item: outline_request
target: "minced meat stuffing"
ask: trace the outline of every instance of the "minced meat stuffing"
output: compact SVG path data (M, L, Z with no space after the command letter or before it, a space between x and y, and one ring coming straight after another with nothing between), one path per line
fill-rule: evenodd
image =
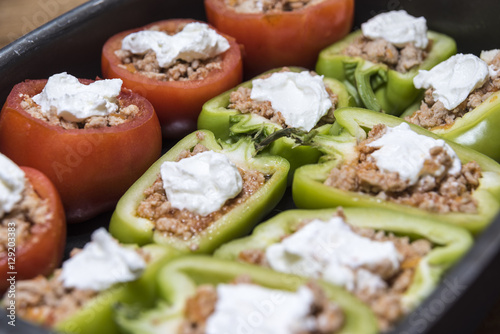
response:
M48 220L52 218L47 200L42 200L28 181L26 181L24 191L22 195L22 199L17 203L11 211L0 218L0 253L6 252L8 248L8 231L9 223L14 222L16 230L16 247L21 247L23 243L27 241L32 235L31 230L36 227L39 228L48 222Z
M16 282L16 292L15 296L16 308L19 316L24 319L41 325L50 328L59 322L69 317L79 310L90 300L98 295L99 291L77 289L64 287L63 281L59 279L62 269L57 269L51 277L47 278L40 275L33 279L27 280L23 280ZM143 257L146 262L150 262L150 256L139 249L136 251ZM73 249L70 256L73 256L81 250L79 249ZM6 296L3 301L4 306L9 305L9 300Z
M263 13L274 14L282 12L296 11L308 6L322 2L323 0L225 0L226 6L234 8L235 11L245 13Z
M207 319L214 313L217 300L217 294L216 287L212 285L200 285L195 294L187 300L184 313L185 319L180 326L178 334L204 334L206 326ZM344 323L344 314L337 304L328 300L327 296L321 287L316 283L311 281L307 283L307 287L313 292L314 298L314 302L311 308L310 315L314 316L316 330L308 332L292 333L295 334L332 334L340 331ZM245 283L252 283L245 280L235 282L234 284Z
M138 205L137 213L140 217L152 220L155 224L155 231L180 238L184 240L188 240L207 228L215 221L246 200L262 186L266 181L266 176L260 172L238 168L243 180L243 189L236 197L228 200L222 208L205 216L198 215L185 209L180 210L172 207L166 196L161 175L159 175L154 183L144 191L145 199ZM192 151L186 150L178 157L178 161L184 158L189 157L208 150L203 145L197 144Z
M434 99L433 96L434 89L430 88L426 90L424 98L418 111L414 112L411 116L407 116L404 120L428 129L440 126L445 126L453 124L457 118L460 118L480 105L494 93L500 90L500 71L496 71L494 75L489 77L484 85L470 93L468 97L458 106L452 110L449 110L444 107L443 103ZM493 65L500 70L500 52L489 65Z
M400 319L404 316L406 311L402 304L402 296L412 283L415 271L421 258L428 254L432 250L432 245L428 240L424 239L411 240L407 237L401 237L382 231L376 231L372 229L351 226L351 229L356 233L369 239L382 242L389 241L394 244L398 252L402 257L400 268L394 275L387 276L388 269L385 265L381 265L377 268L369 268L370 272L380 276L387 283L387 287L383 289L377 289L373 291L367 288L362 290L357 289L353 292L356 296L370 307L377 317L379 329L384 331L389 329ZM257 265L269 267L265 255L265 250L248 249L239 253L239 260L245 262ZM305 221L298 225L294 233L311 221ZM346 221L343 211L340 208L336 214L340 216Z
M481 175L480 166L476 162L471 161L463 165L458 175L451 175L445 172L440 178L424 173L415 185L409 186L406 181L400 180L398 173L387 173L379 171L371 154L377 149L366 145L380 137L385 133L386 125L377 125L368 133L368 138L358 145L358 158L351 162L332 169L323 184L343 190L359 192L375 196L381 199L422 209L433 212L443 213L452 212L477 213L477 202L472 196L472 192L478 187ZM430 150L431 158L425 161L423 168L430 172L434 171L444 166L447 171L452 167L452 159L442 147L435 147Z
M383 39L371 39L361 36L356 39L341 52L344 54L353 57L360 57L375 63L380 63L385 64L390 68L399 72L405 73L423 63L427 56L432 44L431 40L426 50L419 49L412 43L407 43L404 47L400 48Z
M40 106L33 101L32 97L23 94L21 105L21 107L33 117L44 121L52 125L61 127L64 129L92 129L110 127L119 125L129 121L136 117L140 113L140 109L135 105L131 104L127 106L124 105L122 100L118 99L118 103L119 107L118 112L105 116L92 116L80 122L74 122L68 121L57 115L57 111L53 107L47 114L43 113Z
M221 70L222 68L222 57L219 55L215 57L204 60L193 60L191 63L183 60L178 60L171 66L167 68L160 67L156 58L156 53L151 50L142 55L133 54L129 51L120 49L115 51L115 55L123 62L119 66L133 73L137 73L159 81L178 81L201 80L205 79L211 72ZM184 25L180 25L175 31L163 31L171 36L183 29ZM150 30L158 31L159 27L152 27Z
M282 128L287 128L286 120L280 112L273 109L270 101L256 101L251 99L251 88L244 87L240 87L235 91L231 92L229 102L228 108L237 110L244 114L247 113L252 113L266 118L273 122L279 124ZM338 102L338 96L332 92L332 90L326 85L326 89L332 103L332 107L325 116L320 119L316 127L326 124L331 124L335 121L334 114L335 107ZM267 78L273 74L267 74L260 77L262 79ZM282 72L290 70L287 68L283 68ZM312 71L311 74L318 75Z

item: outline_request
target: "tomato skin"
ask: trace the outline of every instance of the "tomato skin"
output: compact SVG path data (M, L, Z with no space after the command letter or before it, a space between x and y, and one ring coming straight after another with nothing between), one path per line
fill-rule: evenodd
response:
M44 121L33 118L20 106L22 100L21 93L31 96L40 93L48 80L30 80L16 85L9 95L0 115L0 151L20 166L29 166L39 170L49 177L58 190L63 202L68 223L74 223L84 221L113 208L117 201L130 186L161 154L161 131L158 119L151 104L144 98L123 88L118 98L125 102L125 105L136 104L143 113L128 122L116 126L98 129L74 129L66 130L61 127L51 125ZM92 80L79 80L84 83L90 83Z
M232 37L224 35L230 44L230 49L221 55L222 59L222 70L213 72L203 80L177 81L159 81L139 74L135 74L120 66L122 61L115 55L115 51L121 48L121 42L124 37L131 33L147 29L153 26L157 26L162 30L172 30L179 25L197 21L189 19L170 19L149 24L143 27L122 32L113 36L104 44L102 52L102 74L104 78L119 78L123 80L124 86L145 97L153 104L161 124L164 138L180 138L196 129L197 118L205 102L242 82L243 73L240 47Z
M354 0L325 0L320 3L296 11L276 13L239 13L226 6L224 0L204 0L208 22L219 30L232 36L245 47L244 69L246 78L252 77L270 69L285 66L298 66L313 69L320 50L347 35L351 29L353 20L354 8Z
M8 288L11 283L6 279L10 277L9 272L16 272L15 277L16 281L33 278L39 275L50 275L54 269L58 267L62 260L66 239L66 224L63 206L59 195L53 183L42 173L35 169L27 167L21 167L34 189L41 198L47 200L51 216L47 223L42 225L36 225L32 230L32 236L21 245L16 245L14 269L9 268L8 256L7 252L0 253L0 293L4 293Z

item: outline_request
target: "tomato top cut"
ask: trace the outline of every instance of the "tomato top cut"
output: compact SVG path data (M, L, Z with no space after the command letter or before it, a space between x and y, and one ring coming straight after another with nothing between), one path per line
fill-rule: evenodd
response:
M313 69L320 50L345 36L351 29L353 20L354 6L354 0L325 0L319 3L294 11L266 13L241 13L226 5L224 0L205 0L205 7L208 21L219 30L232 36L245 47L244 69L246 78L252 77L272 68L287 66L300 66Z
M23 94L33 96L41 92L48 80L28 80L15 86L9 95L0 114L0 151L20 166L28 166L40 170L54 183L62 198L68 222L81 222L113 208L120 197L130 186L160 155L162 142L160 124L152 106L145 98L124 88L118 97L124 106L133 104L139 107L140 113L129 121L115 126L92 129L66 129L35 118L28 114L21 105ZM88 84L93 80L80 80L80 82Z
M121 59L114 53L121 48L121 44L124 37L134 32L145 30L155 27L162 31L176 31L179 26L198 21L187 19L172 19L152 23L143 27L122 32L111 37L105 44L102 51L102 75L106 78L119 78L123 80L124 86L145 97L153 104L161 124L164 138L179 138L195 130L197 118L204 103L208 100L239 84L242 80L242 63L240 47L233 37L223 35L229 42L231 48L222 54L222 69L211 71L206 78L198 80L168 81L160 81L138 73L132 68L123 66Z
M16 280L28 279L41 275L50 275L54 269L58 267L62 259L66 240L66 224L64 212L60 197L56 189L50 180L42 173L35 169L27 167L21 167L35 192L40 196L41 200L45 200L49 209L47 222L43 224L36 224L31 230L31 235L29 239L20 244L13 243L12 245L15 249L15 262L9 261L9 258L14 259L7 253L12 251L10 244L6 252L0 253L0 293L3 293L9 286L9 276L8 272L16 272Z

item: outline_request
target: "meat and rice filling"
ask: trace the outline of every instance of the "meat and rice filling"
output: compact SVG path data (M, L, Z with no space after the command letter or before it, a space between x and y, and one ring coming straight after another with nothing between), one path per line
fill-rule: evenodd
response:
M368 133L368 138L358 145L358 158L351 162L335 168L331 170L324 184L343 190L365 193L388 201L411 206L433 212L444 213L451 212L476 213L478 204L471 194L478 187L481 174L480 166L476 162L471 161L463 165L458 175L451 175L445 172L439 177L432 176L432 172L443 167L448 171L452 165L452 160L448 153L441 147L435 147L430 150L431 158L426 160L424 164L424 170L430 173L423 173L415 185L409 186L407 181L402 181L397 173L389 173L381 172L377 167L371 154L377 149L367 145L384 135L386 129L386 125L377 125Z
M284 128L288 127L285 119L281 113L273 108L270 101L258 101L251 99L251 88L244 87L240 87L235 91L231 92L229 102L228 108L237 110L242 113L252 113L266 118ZM331 124L335 121L334 114L335 107L338 102L338 96L326 85L326 90L332 103L332 107L325 116L322 117L317 124L316 127L326 124ZM270 77L272 73L261 76L260 78L263 79ZM289 68L283 68L282 72L288 72ZM318 75L314 72L311 72L311 75Z
M140 217L152 220L155 224L155 231L180 238L184 240L188 240L207 228L215 221L246 200L261 187L263 186L266 181L267 176L260 172L238 168L243 180L243 189L235 198L229 199L221 209L204 216L199 215L184 209L180 210L172 207L164 190L161 175L159 175L154 183L143 192L145 197L138 207L137 213ZM177 161L209 150L201 144L197 144L191 152L187 150L181 153Z
M300 10L307 7L321 2L325 0L225 0L226 6L234 8L235 11L245 13L274 13L287 12Z
M0 252L6 252L8 248L8 225L10 222L14 222L16 227L16 246L19 247L31 237L33 228L39 228L48 221L51 217L50 209L46 200L42 200L33 188L29 181L26 181L24 190L21 201L17 203L11 211L2 217L0 217Z
M412 43L407 43L404 47L400 48L381 38L374 40L361 36L342 51L343 54L353 57L360 57L375 63L381 63L387 65L389 68L397 71L403 73L407 72L423 63L427 56L432 44L431 40L426 50L418 48Z
M406 312L402 304L402 296L412 283L415 271L421 258L422 258L432 250L432 244L427 240L423 239L411 240L407 237L399 237L383 231L376 231L372 229L350 226L355 233L363 237L380 242L390 241L394 244L397 251L402 257L401 264L397 272L393 273L390 269L390 264L385 265L385 263L369 269L373 274L380 276L387 284L386 288L370 289L365 287L361 289L356 288L353 292L356 296L370 307L377 317L379 329L386 330L390 328L400 319L404 316ZM240 252L238 260L257 265L269 267L266 259L265 250L259 250L251 249ZM303 221L292 234L298 231L311 221ZM338 210L337 214L347 221L342 210ZM367 269L369 268L359 268L354 270L355 275L359 269Z
M57 110L52 107L48 113L43 113L41 107L33 101L32 97L23 94L21 105L21 107L33 117L44 121L52 125L59 126L65 129L92 129L110 127L116 126L127 122L135 118L140 113L140 109L136 105L132 105L125 106L122 101L118 99L118 104L119 108L118 111L107 116L91 116L80 122L75 122L69 121L57 115Z
M129 51L120 49L115 51L115 55L123 62L120 66L133 73L137 73L159 81L178 81L201 80L205 79L211 72L221 70L222 68L222 58L220 55L204 60L194 60L190 62L182 60L177 60L171 67L164 68L159 65L155 52L151 50L142 55L134 54ZM163 31L169 35L173 35L181 31L185 25L179 25L175 30ZM159 27L153 27L149 30L156 31L160 31Z
M212 285L200 285L194 295L187 300L184 312L185 319L181 325L178 334L204 334L207 320L215 311L215 306L218 298L216 288ZM294 334L332 334L338 332L342 327L344 323L344 315L338 305L328 300L324 291L319 285L311 281L306 285L313 292L314 298L314 302L309 313L314 317L315 323L313 327L317 330L307 332L293 333ZM238 278L234 284L251 283L248 278Z
M471 92L467 98L457 107L451 110L446 109L441 101L436 101L433 97L434 89L430 88L426 90L424 99L421 104L420 109L411 115L406 117L405 120L412 123L428 129L440 126L445 126L453 124L455 120L463 116L480 105L494 93L500 90L500 71L496 71L494 75L490 75L489 78L483 86ZM500 53L487 65L492 65L500 69Z

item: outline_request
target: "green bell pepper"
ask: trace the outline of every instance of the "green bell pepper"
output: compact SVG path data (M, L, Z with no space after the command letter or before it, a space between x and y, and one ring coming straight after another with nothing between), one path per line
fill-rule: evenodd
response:
M254 156L255 150L254 143L248 138L243 138L234 144L219 143L210 131L197 131L183 138L147 170L120 199L112 216L109 228L111 234L120 241L126 243L136 243L140 245L151 243L165 244L184 252L210 253L221 244L235 238L246 234L279 202L285 192L287 176L289 165L285 159L275 156ZM161 164L166 161L175 161L183 151L192 149L196 144L201 144L213 151L225 154L229 159L239 167L248 170L255 170L269 176L264 184L244 202L238 205L213 223L207 228L188 240L183 240L174 236L167 236L155 231L155 225L151 220L139 217L136 213L140 203L144 198L144 190L153 184L159 174Z
M206 102L203 107L198 119L198 129L206 129L212 131L216 137L226 141L243 136L252 136L257 143L264 139L276 132L283 129L280 125L269 120L261 116L253 114L245 114L233 109L228 109L230 94L240 87L252 88L252 79ZM295 169L305 164L316 163L322 154L315 148L306 146L297 146L294 140L290 138L279 138L268 146L265 150L268 154L281 156L289 161L290 165L289 181L291 181ZM331 89L338 97L337 108L351 106L355 106L354 101L343 84L337 80L329 78L324 78L325 85ZM331 124L326 124L314 130L319 133L328 133ZM290 70L294 72L300 72L305 69L290 66ZM281 69L275 69L266 73L278 72Z
M413 78L418 74L418 70L428 70L456 53L456 43L451 37L428 30L428 38L432 45L427 57L420 66L416 67L405 73L401 73L388 68L386 64L377 64L359 57L352 57L341 54L343 50L357 38L362 35L361 29L350 34L340 41L326 48L320 52L316 66L316 72L327 77L335 78L345 84L349 91L355 98L359 107L365 107L375 111L379 111L398 116L417 98L420 91L413 86Z
M500 128L500 91L493 94L477 107L456 120L453 124L435 127L428 130L434 133L453 142L458 143L482 153L500 162L500 131L497 130ZM400 117L411 116L414 112L420 108L421 98L416 103L412 104Z
M138 314L126 309L118 313L117 321L126 333L142 333L146 334L161 333L175 333L183 319L184 306L188 297L194 294L197 287L203 284L210 284L229 283L239 276L243 275L248 276L254 284L273 289L289 291L294 291L307 282L306 278L274 272L268 269L232 261L228 261L200 255L193 255L173 260L162 269L158 276L158 280L163 301L156 309L148 310ZM341 288L318 281L319 285L323 288L328 298L341 308L345 317L345 322L339 334L368 334L377 332L375 318L366 306Z
M435 289L442 274L462 256L471 246L473 241L471 235L463 229L445 224L423 217L413 216L403 213L377 208L345 208L344 212L347 222L352 225L392 233L401 236L408 236L414 239L428 239L435 247L424 257L420 261L411 285L402 298L403 306L409 310L413 309ZM279 214L256 227L251 236L230 242L222 246L214 253L215 257L228 260L237 260L240 253L245 250L264 250L272 244L280 242L283 238L293 233L302 222L313 219L328 220L336 213L336 209L324 209L322 210L290 210Z
M73 334L98 333L108 334L119 333L119 329L114 320L114 305L118 303L143 307L153 307L158 292L157 285L155 284L158 271L167 262L179 254L176 250L164 246L156 245L148 245L142 247L142 251L150 257L147 267L140 278L131 282L118 284L105 291L103 291L88 302L84 304L82 308L68 318L61 321L55 325L54 329L59 332L69 333Z
M442 221L464 227L473 233L477 233L484 229L493 219L500 209L500 165L485 155L455 143L445 140L457 154L463 164L475 160L481 168L482 174L479 187L473 192L473 197L478 201L478 212L474 214L452 212L448 213L434 213L412 207L383 200L367 194L340 190L323 184L332 168L341 165L343 161L352 160L358 142L366 138L368 130L377 124L384 124L391 127L396 126L405 121L396 117L358 108L343 108L336 111L336 121L343 130L338 136L316 136L315 140L319 147L327 153L320 163L301 167L296 172L292 187L293 199L298 208L316 209L340 206L347 207L381 207ZM417 133L438 139L440 137L416 125L410 124L411 129Z

